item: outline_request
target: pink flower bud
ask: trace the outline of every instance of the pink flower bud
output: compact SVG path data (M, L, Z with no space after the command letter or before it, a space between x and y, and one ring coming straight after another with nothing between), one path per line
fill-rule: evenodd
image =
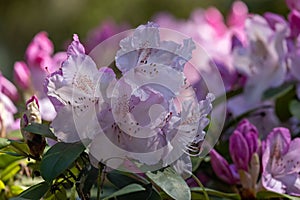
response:
M49 39L46 32L39 32L33 39L29 45L25 53L27 62L28 62L29 67L40 67L43 69L48 66L51 65L51 56L53 52L53 45L52 43Z
M297 37L299 35L300 31L300 26L299 28L300 20L300 12L297 10L292 10L288 17L291 31L291 36L293 37Z
M16 62L14 65L14 80L17 85L23 90L27 90L29 88L30 84L30 71L27 66L25 62Z

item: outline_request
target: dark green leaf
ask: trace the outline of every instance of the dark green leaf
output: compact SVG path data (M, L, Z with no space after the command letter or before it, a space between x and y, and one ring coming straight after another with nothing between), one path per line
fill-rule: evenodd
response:
M263 199L278 198L285 198L293 200L300 200L300 198L298 197L292 196L285 194L280 194L275 192L269 191L261 191L257 193L257 198L259 199Z
M276 99L275 104L275 111L277 115L277 116L280 120L280 121L284 122L288 120L293 115L290 113L289 106L290 102L295 99L295 91L293 90L291 90L283 96L280 97Z
M31 123L30 125L26 126L23 130L46 137L56 140L56 137L50 129L48 125L36 123Z
M292 90L294 86L293 83L285 83L280 86L275 88L271 88L266 91L263 95L263 96L262 100L275 99L279 97L282 97L283 96Z
M291 114L297 118L300 119L300 102L297 100L292 100L289 105L289 109Z
M211 189L205 188L206 191L209 196L212 197L212 196L224 198L229 199L235 200L239 200L242 198L236 193L226 193L218 191ZM201 199L203 196L203 192L202 188L198 187L194 188L191 188L192 195L192 199Z
M150 172L146 172L147 177L148 177L159 187L167 194L174 199L179 199L183 200L187 199L187 200L191 199L191 194L190 190L188 186L182 177L178 174L171 168L167 168L163 170L165 171L158 171L155 173Z
M114 185L118 188L122 188L130 184L136 183L138 184L142 184L141 182L137 180L132 177L128 176L130 175L124 172L120 172L115 170L110 172L107 175L108 180Z
M85 149L85 146L81 143L57 143L48 150L42 159L40 168L42 177L47 181L50 182L66 170L79 156Z
M50 186L47 182L42 182L38 184L31 187L24 191L17 197L12 198L11 200L40 200L44 195L49 190Z
M143 186L146 190L146 191L141 192L137 192L133 194L128 194L118 198L118 199L122 200L131 199L141 199L156 200L160 200L161 198L158 192L152 185L148 180L144 179L137 175L118 171L114 170L116 171L109 172L107 175L107 179L114 185L119 189L131 184L139 184Z
M103 200L107 200L111 198L128 194L141 191L145 191L146 189L140 185L138 184L131 184L129 185L124 187L110 195L104 198Z

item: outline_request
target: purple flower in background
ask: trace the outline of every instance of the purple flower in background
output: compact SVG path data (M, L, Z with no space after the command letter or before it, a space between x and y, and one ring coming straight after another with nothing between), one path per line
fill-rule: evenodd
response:
M219 69L225 85L226 89L229 90L240 85L241 81L235 69L232 64L232 38L237 38L243 44L245 41L244 23L248 15L248 10L246 5L242 1L237 1L233 3L231 11L228 16L227 21L227 26L224 22L224 19L220 11L213 7L209 8L206 10L198 9L192 13L190 17L187 21L181 20L177 20L170 15L164 13L159 15L154 20L162 27L173 29L178 31L191 37L204 49L208 56L202 55L198 58L204 66L209 66L215 64ZM202 81L201 75L190 65L186 65L184 71L188 81L192 84L196 91L198 98L202 96L201 92L203 91Z
M299 11L300 11L300 1L298 0L286 0L287 5L291 10L295 9Z
M229 165L227 161L218 153L213 148L210 153L211 160L211 164L214 171L219 178L225 182L232 185L239 183L240 179L239 178L238 170L234 164Z
M258 15L253 15L246 20L246 29L248 44L244 47L238 47L233 50L234 61L234 65L238 71L247 77L247 80L244 91L245 99L247 99L248 104L253 104L258 102L261 98L264 91L271 87L279 86L285 79L287 68L285 60L285 56L287 52L285 38L288 32L288 28L286 24L276 23L274 31L269 25L265 18Z
M262 185L268 190L281 193L285 193L300 196L300 186L299 184L300 178L299 174L300 170L300 138L297 138L291 141L291 136L289 130L285 128L275 128L268 136L265 142L265 148L263 152L262 161L263 168L262 179Z
M126 24L118 25L113 21L103 21L100 26L95 28L96 29L91 30L88 34L86 41L87 52L90 52L92 49L103 41L114 35L126 30L130 27Z

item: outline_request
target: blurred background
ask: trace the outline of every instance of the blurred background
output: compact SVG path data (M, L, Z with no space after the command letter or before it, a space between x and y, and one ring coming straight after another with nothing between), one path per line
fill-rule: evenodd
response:
M24 1L12 0L0 0L0 69L6 77L11 78L14 61L23 60L25 51L27 46L37 32L46 31L53 42L55 47L55 51L60 51L65 50L65 47L72 38L72 33L77 33L83 42L84 42L90 30L98 26L103 22L108 20L115 21L118 25L126 24L130 27L135 27L152 19L158 13L163 12L167 12L180 19L187 19L192 11L198 8L206 8L214 6L220 10L225 16L230 8L233 0L128 0L126 1L118 0L28 0ZM262 14L267 10L287 16L288 10L283 0L243 0L247 5L250 12Z

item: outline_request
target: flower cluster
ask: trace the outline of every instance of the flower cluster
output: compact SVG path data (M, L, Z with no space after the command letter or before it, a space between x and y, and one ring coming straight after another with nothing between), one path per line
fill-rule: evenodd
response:
M98 69L91 57L85 54L85 50L76 34L67 52L68 58L63 63L61 69L48 77L45 87L47 94L54 104L57 114L51 124L59 141L68 142L74 142L87 139L91 140L89 147L89 152L93 160L97 160L95 167L100 162L114 168L122 166L125 160L130 159L149 166L158 165L165 167L171 164L176 165L179 159L185 162L185 166L190 166L189 154L190 146L203 140L205 135L203 131L209 121L206 117L211 109L212 94L208 94L206 99L199 102L196 97L180 95L190 90L183 71L185 64L191 57L195 45L191 39L184 40L182 45L169 41L160 41L158 25L148 23L137 28L132 35L120 41L120 49L116 55L116 65L123 75L120 79L116 79L116 75L110 68L104 67ZM180 173L189 173L192 169L182 169ZM175 170L180 168L174 166Z
M39 32L32 40L26 49L24 61L15 62L13 76L15 85L0 73L0 153L28 157L34 176L40 174L45 181L36 186L40 190L48 189L47 195L42 195L36 198L56 195L55 187L62 192L72 182L80 199L90 198L90 189L96 185L100 199L104 175L119 190L112 194L110 188L107 192L112 199L132 189L139 195L145 191L145 199L165 193L163 198L188 199L193 195L200 198L210 195L225 196L247 199L279 197L292 199L300 194L300 145L300 0L285 0L290 11L287 17L268 12L261 15L250 13L245 3L238 1L234 2L225 21L220 11L213 7L195 10L187 20L179 20L164 12L154 16L153 21L122 33L129 25L118 25L109 20L89 33L85 43L81 43L77 34L73 34L73 40L65 51L55 53L53 44L46 32ZM11 182L2 174L14 166L2 170L0 165L0 187ZM126 182L134 183L124 189L115 182L125 177ZM20 195L25 199L35 191L35 186ZM22 141L7 140L19 135ZM221 93L215 92L214 88L224 88ZM236 193L226 195L221 190ZM126 171L118 174L113 169ZM98 180L93 176L98 169ZM206 194L203 185L210 188ZM102 173L104 166L108 175ZM222 78L223 84L216 80ZM181 190L187 197L182 197ZM170 183L165 182L170 177Z

